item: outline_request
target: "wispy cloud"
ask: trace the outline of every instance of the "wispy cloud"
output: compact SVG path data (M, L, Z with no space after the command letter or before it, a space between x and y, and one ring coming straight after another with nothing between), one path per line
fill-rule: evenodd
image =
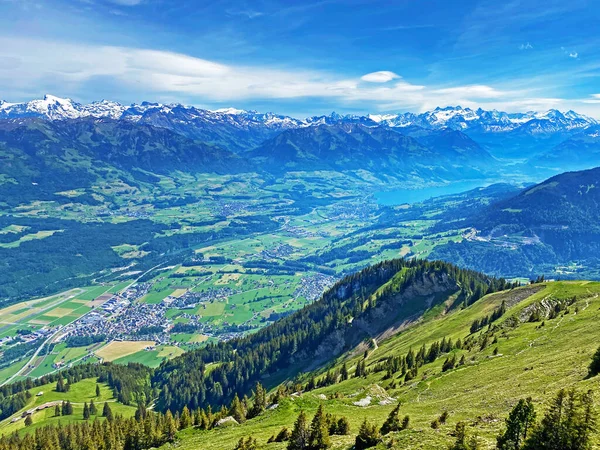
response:
M527 44L521 44L519 47L520 50L530 50L534 48L533 45L530 44L530 42L525 43Z
M569 57L574 59L578 59L579 58L579 54L577 51L569 50L564 47L561 47L561 49L565 55L566 55Z
M226 13L232 16L241 16L245 17L249 19L252 19L263 16L264 14L263 12L249 9L229 9L225 11L227 12Z
M255 65L232 65L167 51L126 47L90 45L30 39L0 37L1 59L6 62L0 71L0 96L10 101L16 93L38 95L45 91L76 98L90 86L110 85L114 100L131 99L131 95L151 95L150 99L167 98L184 103L219 104L226 102L230 104L276 100L321 99L342 107L383 111L402 110L426 110L441 105L456 105L502 109L511 111L527 109L546 109L566 104L561 98L537 97L533 91L522 89L505 89L484 84L433 86L409 82L393 71L372 72L359 77L350 77L333 72Z

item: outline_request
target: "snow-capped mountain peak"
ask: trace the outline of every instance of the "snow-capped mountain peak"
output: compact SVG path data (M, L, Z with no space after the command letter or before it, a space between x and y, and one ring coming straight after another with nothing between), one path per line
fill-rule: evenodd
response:
M224 114L233 115L237 115L244 114L248 113L248 111L234 108L232 107L228 107L230 108L223 108L215 110L212 110L212 112Z

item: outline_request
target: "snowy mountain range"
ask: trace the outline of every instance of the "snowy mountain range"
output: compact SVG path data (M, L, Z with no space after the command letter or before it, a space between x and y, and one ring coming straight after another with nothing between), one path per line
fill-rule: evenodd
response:
M288 116L229 108L213 110L207 110L176 104L165 104L145 102L128 106L105 100L84 104L47 94L43 99L20 103L10 103L0 100L0 119L8 119L28 117L38 117L51 120L76 119L89 117L128 120L176 129L186 124L225 125L238 129L249 130L256 128L265 128L272 131L326 124L353 123L368 126L383 126L393 128L416 126L429 129L437 129L448 128L463 131L470 130L483 133L511 132L517 130L529 134L539 134L581 130L600 123L596 119L570 111L564 113L554 109L543 112L507 113L495 110L488 111L481 109L475 110L458 106L441 107L419 114L409 112L396 114L342 115L334 113L327 116L316 116L301 120Z
M160 115L170 115L174 120L187 121L193 121L199 119L209 122L223 122L234 123L242 127L247 127L253 124L261 124L273 128L285 128L302 126L304 122L293 118L272 113L261 113L230 108L214 110L205 110L178 104L167 105L156 103L144 102L127 106L115 102L104 100L82 105L70 99L61 98L47 94L43 99L20 103L9 103L5 101L0 101L0 119L9 119L29 117L36 117L54 120L74 119L91 117L96 118L124 119L135 121L148 122L150 117Z

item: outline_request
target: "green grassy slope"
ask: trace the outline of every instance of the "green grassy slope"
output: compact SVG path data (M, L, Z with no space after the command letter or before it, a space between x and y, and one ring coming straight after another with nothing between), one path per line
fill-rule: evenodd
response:
M56 383L52 383L29 390L31 396L25 408L12 416L0 422L0 435L6 435L16 432L31 432L38 428L50 425L65 424L71 422L83 422L83 412L84 402L89 404L92 399L98 411L97 416L92 416L90 420L98 419L105 420L101 416L104 403L108 402L113 413L129 417L133 416L136 410L135 406L127 406L117 402L110 387L103 383L99 383L100 387L100 396L96 397L96 379L84 379L73 384L68 393L55 392ZM55 417L55 406L43 410L34 412L32 416L33 424L25 428L24 419L20 417L22 412L50 402L69 401L73 404L73 415ZM17 422L12 422L13 418L20 418ZM37 396L41 391L42 395Z
M445 355L419 369L418 377L405 384L397 372L391 379L385 379L386 371L370 373L366 378L355 378L284 400L277 408L241 425L208 431L186 430L179 434L179 448L183 450L200 448L210 450L233 449L241 436L256 437L262 449L285 449L285 444L278 443L266 444L267 439L285 425L290 429L301 408L312 416L321 402L327 412L347 416L351 424L351 436L332 437L333 449L347 449L352 445L360 424L365 417L381 426L394 404L378 404L394 398L402 402L401 415L410 414L411 425L409 430L386 436L387 443L394 439L393 448L443 448L454 440L450 434L458 420L468 421L468 433L477 435L483 448L493 448L496 434L502 429L504 419L512 407L521 397L532 396L540 417L548 401L560 388L573 386L581 390L592 389L600 393L600 378L585 379L591 357L598 346L600 334L597 324L600 317L600 283L584 282L552 282L489 295L466 309L444 312L439 308L426 314L422 321L371 348L367 361L367 369L372 369L388 356L404 356L411 346L414 350L446 337L466 339L473 321L488 315L505 300L510 309L494 324L499 327L483 351L478 345L471 350L454 350L459 358L464 354L468 363L443 374L441 369ZM569 299L577 296L576 302L556 318L534 323L527 322L532 305ZM345 360L352 376L356 364L363 356L362 351L341 358L336 362L338 369ZM429 424L446 409L450 415L449 421L436 431ZM369 406L358 406L354 403L368 396L372 398ZM475 334L486 332L487 327Z

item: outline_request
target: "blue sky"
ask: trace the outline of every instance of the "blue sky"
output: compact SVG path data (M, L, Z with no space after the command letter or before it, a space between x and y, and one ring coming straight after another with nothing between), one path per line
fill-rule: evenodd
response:
M328 112L374 112L419 111L447 105L494 108L510 111L571 109L600 118L600 5L596 1L573 0L515 1L416 1L311 0L295 1L74 0L0 0L0 98L10 101L23 101L49 93L83 102L105 98L125 103L147 101L178 102L210 108L229 106L303 116Z

